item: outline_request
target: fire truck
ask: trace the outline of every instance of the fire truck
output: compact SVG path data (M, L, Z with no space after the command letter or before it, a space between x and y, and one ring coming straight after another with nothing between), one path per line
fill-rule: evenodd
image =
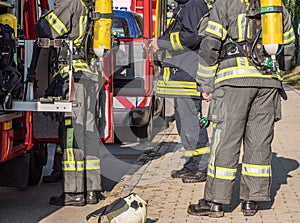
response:
M50 47L59 47L60 42L50 41L42 50L35 71L34 80L28 81L28 71L32 59L34 44L37 38L34 31L34 25L43 12L50 10L53 5L53 0L8 0L0 2L0 24L7 25L14 29L15 44L13 54L13 65L16 69L16 77L22 77L21 86L15 96L4 87L5 78L11 83L9 75L0 78L0 95L2 107L0 114L0 186L11 186L24 187L39 183L43 167L47 162L47 143L58 143L57 122L52 120L50 114L57 112L72 112L72 100L57 100L40 97L51 81L48 64ZM158 35L165 29L166 19L166 1L152 0L131 0L127 1L115 1L113 5L113 13L111 35L115 41L101 59L103 69L104 83L101 94L99 129L101 140L106 143L112 143L116 140L127 141L121 134L124 130L141 141L151 139L154 118L159 116L164 119L164 101L153 94L157 70L153 57L147 46L150 39ZM72 71L70 70L69 78L72 78ZM72 88L70 80L68 89ZM68 43L72 46L72 42Z

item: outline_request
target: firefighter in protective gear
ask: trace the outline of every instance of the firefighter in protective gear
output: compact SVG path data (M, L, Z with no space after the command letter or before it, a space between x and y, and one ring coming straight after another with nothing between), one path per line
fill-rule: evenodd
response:
M201 94L197 90L196 79L196 74L198 61L197 57L201 39L198 35L197 25L201 18L208 12L208 8L204 0L175 0L178 4L173 13L170 24L162 36L152 40L150 46L154 52L158 50L165 50L165 57L162 63L161 74L158 80L156 88L156 94L162 97L170 97L174 98L175 108L175 118L178 131L185 150L186 161L183 168L179 170L173 170L171 174L172 178L181 178L186 183L201 182L206 180L206 176L209 153L209 142L206 128L200 128L199 120L202 116Z
M62 195L58 197L50 197L50 204L63 206L66 205L81 206L87 204L93 204L98 203L101 187L100 163L99 154L100 147L99 136L96 124L96 109L101 83L100 75L91 71L86 61L83 60L80 47L87 27L88 15L88 10L87 3L83 0L66 0L62 1L56 0L54 10L50 11L42 17L35 27L38 37L54 38L64 38L71 39L74 45L72 59L72 64L68 64L67 51L63 48L61 51L60 59L64 60L59 71L55 75L54 80L59 86L68 79L69 66L72 66L74 73L74 91L75 96L72 114L65 114L64 122L65 126L62 137L65 141L63 156L62 168L64 176L64 191Z
M211 100L209 110L209 118L213 123L213 130L211 146L211 154L208 167L208 175L205 187L204 198L200 200L198 204L191 204L188 208L188 213L199 216L220 217L224 215L221 204L230 204L232 196L234 183L237 177L237 170L241 146L243 142L243 153L241 169L240 188L241 210L245 216L253 216L258 210L260 201L270 201L271 174L271 160L272 156L271 145L274 135L274 123L281 119L281 77L279 73L256 65L249 54L249 44L247 38L258 37L253 33L260 28L253 29L249 24L257 24L260 18L253 23L256 18L247 15L259 0L217 0L211 9L205 36L201 44L200 60L197 75L197 79L203 96L207 101ZM295 38L289 14L283 5L281 8L283 20L283 50L277 55L280 70L289 70L294 50ZM263 45L254 45L253 48L261 48Z

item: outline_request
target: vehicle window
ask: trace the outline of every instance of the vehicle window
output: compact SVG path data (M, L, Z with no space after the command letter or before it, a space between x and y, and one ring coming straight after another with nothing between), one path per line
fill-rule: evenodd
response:
M137 24L139 35L138 33L139 37L141 37L143 36L143 20L142 16L141 16L137 14L133 13L133 15L135 19L135 21Z
M126 37L130 37L130 34L127 21L123 18L118 17L114 17L113 19L112 32L115 33L116 33L117 37L121 37L122 38Z

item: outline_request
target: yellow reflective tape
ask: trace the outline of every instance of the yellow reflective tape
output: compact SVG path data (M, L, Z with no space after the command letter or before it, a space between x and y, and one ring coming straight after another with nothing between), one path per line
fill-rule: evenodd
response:
M294 39L295 41L295 37L294 32L292 27L290 30L284 33L284 44L287 44L293 41Z
M282 80L282 76L281 78L280 75L276 74L263 74L258 71L255 67L251 66L246 66L240 67L232 67L220 70L217 74L216 76L215 83L218 83L222 81L234 78L252 77L267 78L275 78L279 80Z
M215 75L216 70L218 66L219 65L209 66L203 66L203 65L199 63L198 65L197 76L207 78L213 78Z
M167 82L169 80L170 76L170 68L168 67L164 67L163 78L163 82Z
M75 161L62 161L62 170L65 171L76 171L76 168Z
M74 161L75 159L74 160L73 147L73 141L74 129L72 128L67 128L66 140L66 144L67 160L70 161Z
M45 18L54 30L60 35L62 35L68 32L67 28L66 27L61 21L55 14L54 12L50 12Z
M196 89L197 87L197 86L196 82L182 81L172 81L174 80L166 81L158 80L157 85L158 86L166 87L181 88L185 88Z
M72 119L65 119L65 123L66 127L67 125L71 125L72 123Z
M197 91L195 90L197 89L188 89L182 88L184 89L165 88L161 87L158 86L156 89L156 93L162 95L170 95L187 96L195 96L197 97L201 95L201 93Z
M198 156L201 155L210 153L210 147L201 147L203 148L198 148L194 150L185 150L184 155L186 157Z
M219 129L215 129L214 132L214 139L211 150L209 163L209 167L212 171L215 171L215 166L216 152L217 152L216 150L220 142L221 134L221 130ZM216 173L212 172L211 174L215 174ZM213 175L212 177L214 177Z
M206 33L207 32L211 33L217 36L222 40L225 40L227 33L227 32L223 27L221 24L211 21L210 22L209 20L208 25L206 29Z
M176 42L180 50L183 50L184 49L181 43L180 38L180 32L176 32L175 36L176 40Z
M100 168L100 166L88 166L87 165L86 170L99 170Z
M244 33L244 31L245 21L246 23L245 18L246 14L239 14L238 17L238 42L240 42L244 40L245 39L244 36L245 31Z
M79 43L80 41L80 39L81 41L85 32L85 30L87 23L87 16L80 16L79 29L79 33L78 37L74 40L74 44L77 46L81 43Z
M261 165L247 164L243 163L242 166L242 174L244 175L256 177L268 177L272 176L271 169L271 165Z
M171 33L170 36L170 41L171 45L174 50L177 50L177 45L175 44L175 40L174 36L175 38L175 33Z
M88 8L87 10L86 5L83 0L80 0L80 1L84 8L85 6L86 10L86 14L88 12Z
M82 161L77 161L76 164L76 170L79 171L83 171L85 169L84 164L86 162Z

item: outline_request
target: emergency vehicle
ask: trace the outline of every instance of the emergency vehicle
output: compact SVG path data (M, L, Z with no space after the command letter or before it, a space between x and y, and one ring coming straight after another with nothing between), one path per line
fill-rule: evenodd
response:
M22 76L22 94L20 98L4 97L5 102L0 113L0 186L13 186L24 187L38 183L41 177L43 167L47 162L47 143L58 143L57 128L58 122L53 122L50 115L43 115L55 112L72 112L72 101L59 101L50 99L44 100L39 97L50 82L51 77L44 75L49 73L47 67L49 56L49 52L45 46L41 52L33 81L27 81L28 71L33 53L33 47L36 36L34 32L34 25L42 12L50 10L53 5L53 1L43 0L9 0L0 2L0 24L7 24L13 28L16 46L14 52L14 64ZM152 134L153 118L157 116L164 116L164 101L153 94L155 79L157 68L154 64L153 56L148 49L148 42L151 38L160 34L166 22L166 1L145 0L131 0L127 1L114 2L114 8L112 22L112 31L116 44L102 57L103 73L105 81L102 94L102 102L99 111L102 115L99 121L99 131L102 142L111 143L115 141L115 135L120 138L115 130L119 127L128 129L138 139L151 139ZM54 41L49 43L48 47L55 47L61 43ZM72 88L70 81L68 88Z

